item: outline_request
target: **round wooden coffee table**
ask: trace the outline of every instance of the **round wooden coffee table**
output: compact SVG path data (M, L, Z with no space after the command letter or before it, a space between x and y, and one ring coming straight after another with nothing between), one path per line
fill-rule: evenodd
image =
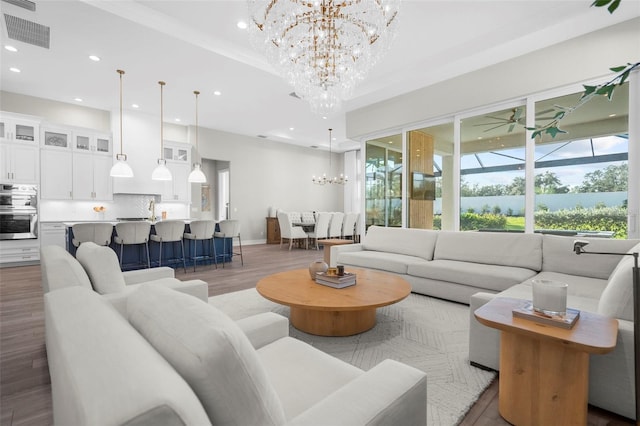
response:
M364 332L374 327L376 320L376 308L396 303L407 297L411 291L411 285L402 278L391 274L367 269L347 268L347 272L356 273L356 285L338 289L318 284L310 278L308 269L300 269L273 274L262 279L257 284L256 289L264 298L290 307L290 320L293 326L300 330L310 334L326 336L348 336Z

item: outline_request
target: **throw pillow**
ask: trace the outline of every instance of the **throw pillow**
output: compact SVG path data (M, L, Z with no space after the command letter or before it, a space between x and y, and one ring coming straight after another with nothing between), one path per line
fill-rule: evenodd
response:
M278 397L270 383L255 350L239 327L224 313L192 296L163 287L144 284L128 298L128 317L130 322L180 374L197 394L213 424L230 425L276 425L285 423L284 411Z
M122 274L116 253L111 248L104 246L100 246L92 242L84 242L77 248L76 257L87 273L95 291L101 294L116 293L124 290L126 286L124 278Z

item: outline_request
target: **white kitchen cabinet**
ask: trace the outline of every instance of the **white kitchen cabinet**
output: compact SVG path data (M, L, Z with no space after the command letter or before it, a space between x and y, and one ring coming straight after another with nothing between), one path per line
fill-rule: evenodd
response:
M7 183L38 183L38 147L31 144L2 142L0 145L0 181Z
M42 222L40 225L40 246L43 247L50 245L56 245L66 249L66 243L65 239L66 233L66 228L64 224L60 222Z
M89 131L74 130L73 135L73 151L78 152L91 153L97 155L112 156L113 152L112 147L112 140L110 136Z
M39 140L39 122L34 120L24 119L14 114L2 113L0 116L0 142L13 142L37 145Z
M23 264L37 264L40 258L40 243L38 239L27 239L25 240L6 240L0 241L0 263L3 266L11 266Z
M73 175L72 170L73 166L72 155L70 151L43 149L40 154L41 156L41 193L40 195L42 199L61 200L69 200L73 199Z
M161 195L163 202L177 202L188 203L190 199L190 185L188 181L188 176L190 172L190 166L181 162L171 162L167 161L167 166L172 174L172 180L164 182L165 185L163 193Z
M73 152L73 200L110 200L113 198L112 185L112 179L109 175L113 160L109 157L98 155Z
M71 150L72 144L72 131L70 127L59 126L48 124L41 125L41 142L42 148L48 149L65 150Z

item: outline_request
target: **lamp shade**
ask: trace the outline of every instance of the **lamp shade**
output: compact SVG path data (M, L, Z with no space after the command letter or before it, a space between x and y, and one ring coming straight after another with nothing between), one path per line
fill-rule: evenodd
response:
M127 177L129 178L134 176L133 170L124 158L118 158L117 162L113 165L110 171L110 177Z
M206 177L202 170L201 171L201 166L199 163L195 163L193 169L190 173L188 177L188 182L193 183L206 183Z
M170 170L166 167L165 160L159 159L158 164L154 170L152 174L152 180L167 181L172 180L172 175Z

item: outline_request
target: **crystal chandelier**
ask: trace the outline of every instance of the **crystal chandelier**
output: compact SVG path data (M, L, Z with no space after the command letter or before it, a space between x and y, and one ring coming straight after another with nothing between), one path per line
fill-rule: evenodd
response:
M266 52L268 61L277 69L294 88L296 95L309 102L312 111L321 114L327 114L338 110L342 101L350 97L356 84L361 80L387 49L391 42L399 8L400 0L248 0L252 39L257 49Z
M348 181L348 177L346 175L340 174L339 177L334 176L333 178L327 178L326 173L320 177L312 176L312 182L319 185L332 184L337 184L344 185ZM331 166L332 148L332 130L330 127L329 132L329 174L332 170Z

